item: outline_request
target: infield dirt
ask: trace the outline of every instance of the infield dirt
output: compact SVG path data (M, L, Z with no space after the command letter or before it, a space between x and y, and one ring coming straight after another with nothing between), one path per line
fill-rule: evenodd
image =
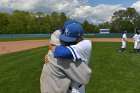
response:
M49 39L45 39L47 40L30 40L16 41L2 42L0 42L0 55L14 52L25 50L39 47L46 46L49 44ZM121 42L121 38L86 38L92 41L93 42ZM128 38L128 42L132 42L132 38Z

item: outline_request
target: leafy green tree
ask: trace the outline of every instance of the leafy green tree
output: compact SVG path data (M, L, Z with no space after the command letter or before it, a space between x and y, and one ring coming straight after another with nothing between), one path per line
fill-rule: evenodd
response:
M127 31L128 33L132 33L134 30L134 24L133 26L132 22L125 20L123 21L122 21L121 25L122 23L121 28L121 32Z
M60 27L63 27L64 24L67 20L67 18L64 12L60 13L59 17L59 21Z
M139 15L134 8L128 8L125 10L120 10L113 13L112 19L110 23L111 23L110 26L111 32L115 32L116 33L120 32L124 32L124 30L128 30L126 31L133 33L134 31L135 26L134 25L134 19Z
M7 32L5 31L5 27L9 24L8 17L9 15L6 13L0 13L0 34Z
M92 25L94 24L90 23L86 20L85 20L82 25L85 32L86 33L98 33L99 31L99 29L97 25Z
M89 25L90 27L90 25L86 19L83 23L83 25L82 25L85 32L89 33L90 31L89 32L90 28Z
M28 12L26 12L17 10L13 12L14 13L10 15L9 20L9 24L8 24L6 29L7 31L7 33L24 33L28 30L26 29L27 23L29 21L26 21L30 19L31 18L27 19L26 20L26 15L30 16Z
M104 22L106 23L99 24L99 28L102 29L106 29L110 28L110 26L109 22Z
M52 12L50 18L51 16L51 31L55 31L56 30L60 27L59 20L59 16L57 12Z
M136 29L140 29L140 15L138 16L134 19L134 24Z
M135 18L139 15L136 11L135 8L127 8L125 12L125 16L124 16L126 20L131 21L129 22L133 22Z
M41 27L42 31L42 33L52 33L51 26L51 20L49 15L45 16L45 17L43 21L43 23Z
M98 33L99 31L99 27L97 25L93 25L91 22L90 27L90 33Z

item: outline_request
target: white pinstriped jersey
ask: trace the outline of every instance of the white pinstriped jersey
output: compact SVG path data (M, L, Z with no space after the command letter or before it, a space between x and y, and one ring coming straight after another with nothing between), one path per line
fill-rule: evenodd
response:
M136 34L133 36L133 40L136 42L138 42L138 38L139 36L140 35Z
M138 42L140 43L140 33L137 38L138 38Z
M78 60L82 60L83 61L87 64L88 64L90 56L91 56L92 44L90 40L83 40L81 41L75 45L67 46L67 48L69 48L74 58L74 61Z
M126 42L127 37L126 34L123 34L122 39L122 41Z

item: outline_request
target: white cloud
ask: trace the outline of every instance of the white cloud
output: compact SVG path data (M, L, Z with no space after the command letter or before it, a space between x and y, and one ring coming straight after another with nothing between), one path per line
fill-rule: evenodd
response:
M92 22L96 24L106 21L110 20L113 13L114 12L117 10L121 9L125 9L119 4L120 5L110 5L100 4L96 6L90 6L88 2L88 0L0 0L0 7L11 9L15 10L16 9L28 11L32 11L35 12L40 11L45 13L49 13L53 11L61 12L65 12L67 16L68 16L73 19L80 21L89 20L87 21ZM136 5L134 6L139 6L137 5ZM139 7L138 9L140 9Z
M21 0L1 0L0 3L0 7L3 7L1 8L7 10L5 9L17 10L15 9L22 10L29 11L34 9L34 6L37 2L33 0L27 0L29 1Z
M100 4L94 7L90 6L82 6L78 8L75 9L74 13L75 14L70 17L74 18L81 19L79 18L86 20L87 20L94 23L98 23L108 21L111 19L112 14L116 11L122 9L126 9L120 6L122 5L108 5Z
M135 2L137 3L132 4L131 8L132 7L135 8L137 11L138 12L140 13L140 1Z

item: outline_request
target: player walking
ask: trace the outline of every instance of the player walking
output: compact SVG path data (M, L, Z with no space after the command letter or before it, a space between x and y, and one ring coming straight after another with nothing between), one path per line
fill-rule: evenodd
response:
M127 36L126 37L127 31L125 31L122 37L122 46L119 52L124 52L126 48Z
M139 54L140 52L140 29L138 32L138 37L136 38L138 38L137 51Z
M139 34L138 30L134 36L133 35L134 47L134 53L137 53L138 51L138 44L139 38Z

